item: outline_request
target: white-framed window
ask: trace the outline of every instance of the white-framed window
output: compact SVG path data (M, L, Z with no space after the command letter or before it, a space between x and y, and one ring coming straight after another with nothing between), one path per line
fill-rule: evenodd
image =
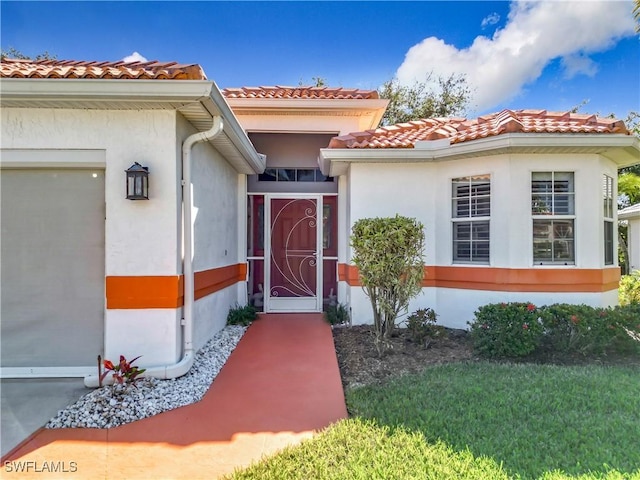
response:
M490 257L490 235L491 195L490 174L456 178L452 179L452 217L453 239L453 263L479 263L488 264Z
M258 181L263 182L332 182L334 178L323 175L319 169L305 168L267 168L264 172L258 175Z
M575 264L575 188L573 172L532 172L531 189L531 202L533 225L533 264Z
M604 234L604 265L614 265L614 211L613 188L613 178L605 174L603 177L602 191L603 197Z

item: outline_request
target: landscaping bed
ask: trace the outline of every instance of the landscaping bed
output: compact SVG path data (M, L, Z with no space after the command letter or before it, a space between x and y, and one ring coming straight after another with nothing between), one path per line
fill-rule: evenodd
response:
M428 346L415 342L406 328L397 328L391 338L392 348L381 358L378 353L373 340L372 325L359 325L350 327L342 326L334 326L333 333L337 357L344 389L367 385L381 384L393 378L408 374L422 372L427 366L459 362L476 362L481 360L473 351L470 335L466 330L442 329L442 334L428 340ZM515 359L508 359L509 363L526 363L568 365L601 365L640 366L640 356L631 352L613 353L598 355L585 355L574 352L562 352L542 349L527 356Z
M422 371L426 366L455 362L474 360L469 334L463 330L444 329L442 334L429 340L428 346L415 342L405 328L397 328L391 338L392 348L388 350L382 358L378 354L374 341L372 325L359 325L350 327L334 326L333 331L335 347L344 389L360 386L381 383L394 377Z

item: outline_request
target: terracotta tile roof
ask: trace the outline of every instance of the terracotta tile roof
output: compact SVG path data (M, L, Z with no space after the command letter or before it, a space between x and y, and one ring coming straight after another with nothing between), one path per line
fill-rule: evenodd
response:
M110 62L63 60L37 60L5 59L0 62L0 77L9 78L71 78L94 79L161 79L184 80L207 80L206 76L199 64L179 64L175 62L159 62L155 61L126 63L122 61Z
M262 86L259 87L226 88L222 90L224 96L228 98L264 98L287 99L378 99L379 97L377 90L366 90L343 88L303 86L294 87L284 86Z
M438 140L448 138L452 144L508 133L615 133L630 134L621 120L567 112L549 112L545 110L504 110L499 113L484 115L472 120L461 118L434 118L415 121L334 137L329 144L329 148L414 148L417 141Z

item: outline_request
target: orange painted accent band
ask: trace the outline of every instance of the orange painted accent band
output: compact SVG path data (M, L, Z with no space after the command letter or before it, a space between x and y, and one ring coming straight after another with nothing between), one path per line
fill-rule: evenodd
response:
M522 292L603 292L617 289L621 271L617 268L597 269L575 269L541 268L517 269L485 267L451 266L425 266L425 275L422 283L423 287L434 287L479 290ZM344 281L353 286L360 286L358 268L354 265L338 264L339 281Z
M194 299L199 299L223 289L236 283L246 281L247 265L243 263L199 272L195 272L195 278Z
M183 276L106 276L106 301L107 309L132 309L155 308L177 308L183 305Z
M106 299L107 309L134 309L157 308L178 308L184 305L184 284L182 275L174 276L106 276ZM199 299L239 282L246 280L247 267L245 263L241 263L194 273L194 299Z
M339 263L338 266L338 280L347 282L350 286L360 286L359 273L358 268L354 265Z

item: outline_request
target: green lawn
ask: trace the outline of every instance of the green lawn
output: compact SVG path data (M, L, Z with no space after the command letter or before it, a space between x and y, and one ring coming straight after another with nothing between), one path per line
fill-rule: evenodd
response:
M577 478L640 479L640 370L631 368L590 366L570 367L518 364L471 363L443 365L429 368L423 375L402 377L384 386L358 388L347 392L347 403L353 418L336 424L314 438L236 474L233 478L272 479L496 479L504 478L543 479Z

